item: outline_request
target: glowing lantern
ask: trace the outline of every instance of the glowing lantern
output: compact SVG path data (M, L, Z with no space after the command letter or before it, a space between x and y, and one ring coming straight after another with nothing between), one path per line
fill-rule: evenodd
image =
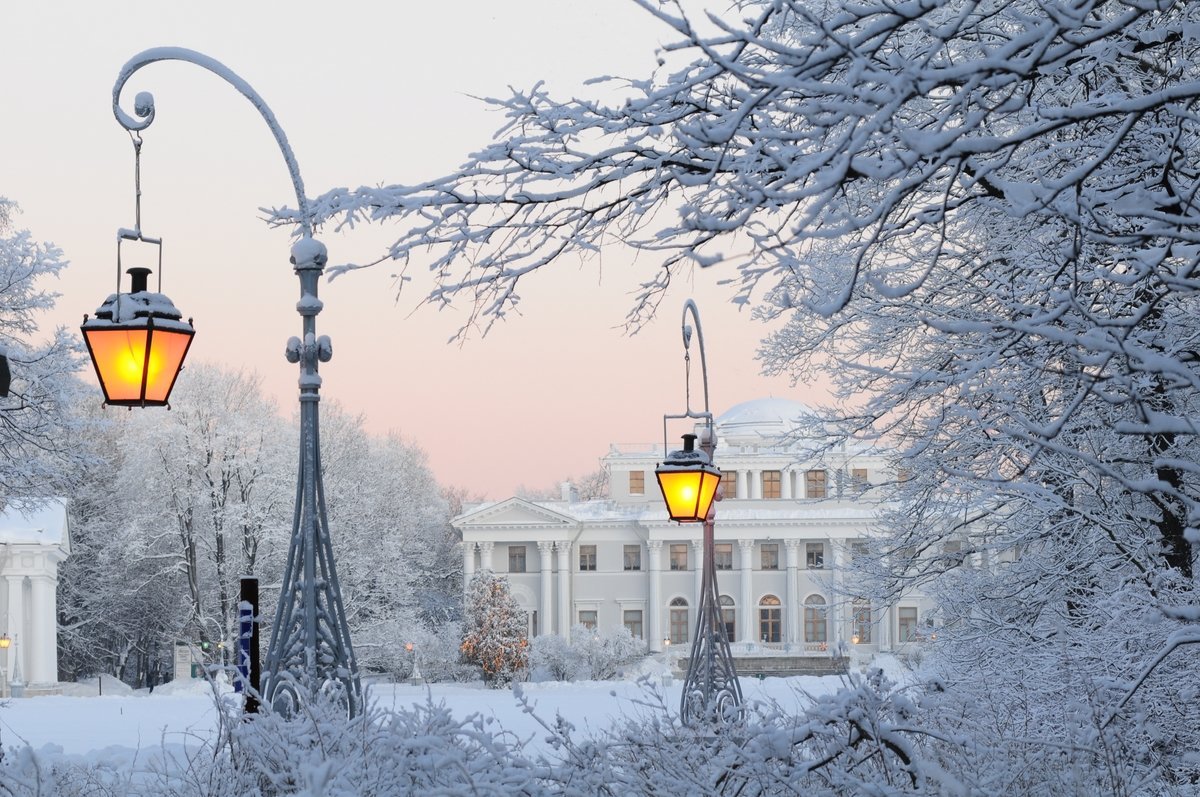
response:
M712 465L707 454L694 448L696 434L684 434L684 450L672 452L655 472L671 519L683 523L703 523L707 517L721 478L721 472Z
M81 328L107 404L121 406L162 406L168 404L169 397L194 335L194 329L190 321L183 321L181 314L166 295L147 291L148 268L130 268L127 272L132 278L131 292L110 295L96 312L95 319L86 317Z

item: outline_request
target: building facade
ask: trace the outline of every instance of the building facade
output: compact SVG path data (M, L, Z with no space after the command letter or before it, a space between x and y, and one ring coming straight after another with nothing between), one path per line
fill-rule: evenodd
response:
M868 449L825 451L815 458L812 441L798 437L796 420L809 412L802 404L784 399L764 399L736 405L717 419L715 463L722 471L723 498L716 509L714 558L724 621L736 655L774 650L796 655L825 656L839 642L862 654L899 648L918 637L927 602L917 596L885 607L856 596L846 568L859 542L869 534L880 510L880 485L891 478L885 457ZM669 521L653 471L664 456L661 446L613 446L602 461L609 475L610 495L606 500L575 501L567 484L561 501L530 501L517 498L476 506L452 521L462 534L465 578L484 567L508 578L515 598L528 614L530 635L553 634L569 638L573 626L628 628L634 636L646 640L650 652L685 649L694 635L703 557L701 527Z
M58 566L70 553L70 534L67 503L59 498L36 502L12 501L0 511L0 592L0 631L12 641L7 650L0 650L0 676L6 683L0 693L8 695L8 682L19 681L29 685L25 694L43 694L57 691L57 602Z

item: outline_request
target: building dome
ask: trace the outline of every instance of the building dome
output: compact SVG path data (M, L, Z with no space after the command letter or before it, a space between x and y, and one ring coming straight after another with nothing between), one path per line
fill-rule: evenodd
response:
M736 404L715 419L718 436L730 440L760 442L766 440L775 440L794 433L803 418L810 417L814 414L810 408L797 401L781 398L763 398Z

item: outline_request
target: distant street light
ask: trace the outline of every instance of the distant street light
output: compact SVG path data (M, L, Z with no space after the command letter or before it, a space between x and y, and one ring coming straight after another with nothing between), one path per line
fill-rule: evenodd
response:
M681 721L689 725L700 719L718 725L733 724L742 716L742 694L720 610L714 559L714 501L719 499L720 471L712 464L716 438L709 405L707 371L703 337L696 305L690 298L684 305L682 326L685 355L686 410L682 415L664 415L664 452L666 447L668 421L685 419L703 422L698 434L684 434L684 450L671 452L656 469L656 475L671 519L681 523L703 523L703 570L695 639L691 651L681 699ZM704 393L704 412L695 413L690 408L690 346L693 329L687 322L689 312L694 320L701 363L701 374ZM693 446L698 438L700 443L699 451Z
M8 689L7 674L7 670L8 650L13 640L6 633L0 636L0 694L4 697L10 696Z
M149 49L133 57L121 70L113 89L113 113L130 135L135 149L135 228L118 231L118 291L103 302L94 319L85 318L82 331L108 404L133 407L166 405L195 330L161 291L151 292L147 286L148 268L128 269L133 281L129 293L120 292L122 242L136 241L157 245L161 290L162 241L142 234L140 211L140 169L141 133L155 118L153 95L139 92L133 105L137 119L121 109L119 102L123 86L138 69L154 62L174 60L195 64L224 79L252 103L271 130L286 162L302 217L303 235L291 247L291 261L300 282L300 300L295 306L302 319L302 336L287 341L287 361L300 364L300 461L291 539L263 679L263 697L275 710L289 715L320 691L343 700L350 716L362 709L362 689L350 639L329 534L322 477L318 409L320 384L318 362L328 362L333 354L329 337L316 335L315 319L322 309L317 286L326 262L326 248L312 237L312 215L293 152L272 111L252 87L221 63L196 51L170 47Z

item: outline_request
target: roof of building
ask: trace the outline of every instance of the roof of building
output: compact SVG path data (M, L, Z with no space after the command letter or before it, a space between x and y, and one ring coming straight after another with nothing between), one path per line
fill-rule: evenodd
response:
M746 401L735 405L716 418L715 422L720 436L743 438L747 437L776 439L794 432L802 419L814 415L813 410L803 403L789 399L772 397Z
M69 545L68 514L66 500L60 498L36 499L11 499L0 513L0 543L31 543L62 546L65 550Z

